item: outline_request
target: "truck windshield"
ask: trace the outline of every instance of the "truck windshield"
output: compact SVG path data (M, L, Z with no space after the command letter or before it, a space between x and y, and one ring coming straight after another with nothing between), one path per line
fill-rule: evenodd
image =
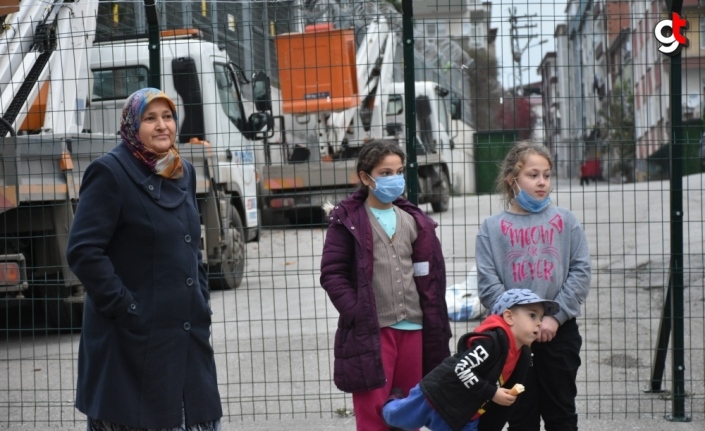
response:
M239 90L232 77L230 70L226 64L215 64L215 74L220 103L221 107L230 120L240 131L244 131L245 121L244 111Z

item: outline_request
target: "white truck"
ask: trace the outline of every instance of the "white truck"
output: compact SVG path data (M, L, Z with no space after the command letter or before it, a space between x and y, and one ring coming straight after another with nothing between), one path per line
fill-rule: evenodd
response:
M194 152L202 152L204 144L211 157L208 161L209 181L206 188L199 187L198 194L211 195L218 204L217 211L226 221L224 230L205 229L204 240L211 270L218 274L213 279L224 288L236 288L242 281L245 259L245 242L258 240L260 228L257 201L257 174L255 164L254 140L262 138L270 121L264 112L249 118L246 114L255 104L243 102L240 87L241 76L238 67L230 62L225 52L212 43L202 40L198 29L163 30L161 40L162 77L160 88L176 102L180 123L177 133L178 150L188 156ZM127 97L136 90L147 86L149 67L149 44L146 38L116 42L100 42L93 45L90 60L92 88L86 126L91 132L114 134L118 131L122 108ZM268 85L267 78L259 74L254 85ZM221 259L222 253L222 264L213 264Z
M393 71L397 38L382 16L367 24L365 37L353 53L347 52L349 44L342 30L323 25L311 26L305 33L277 35L282 106L274 117L279 119L279 140L266 140L261 164L260 202L264 215L275 219L278 214L295 223L320 220L322 203L339 201L355 190L359 183L355 169L356 157L362 145L372 139L396 139L405 150L405 94L403 82L394 82ZM419 203L430 203L435 212L447 211L451 189L451 177L449 167L453 145L450 128L451 118L460 119L460 103L455 103L452 116L447 108L451 103L447 90L432 82L423 81L415 83L417 128L416 143L419 183ZM336 104L336 90L340 99L346 102ZM316 49L306 49L306 43L312 43ZM300 46L300 39L311 39ZM347 85L349 90L339 90Z
M66 264L65 250L83 173L89 163L118 144L118 120L124 98L147 83L149 54L144 50L146 39L94 44L98 0L52 1L18 0L15 10L4 18L0 41L0 313L6 313L7 308L29 302L35 305L33 313L44 314L49 326L62 329L80 327L84 289ZM179 105L180 122L178 133L179 150L197 169L197 190L202 221L204 262L208 267L210 284L225 288L236 288L243 280L245 240L256 240L259 232L255 185L257 180L251 141L263 138L271 128L271 108L265 103L256 104L258 111L247 117L234 67L217 47L196 37L190 31L176 31L162 37L165 41L160 60L167 67L161 79L162 86ZM260 92L268 93L269 80L260 74L253 83Z

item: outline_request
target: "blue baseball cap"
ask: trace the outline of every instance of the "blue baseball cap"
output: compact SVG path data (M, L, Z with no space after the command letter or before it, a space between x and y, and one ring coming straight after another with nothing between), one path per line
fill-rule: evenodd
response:
M516 305L521 305L538 303L542 303L544 307L544 316L552 316L556 314L560 311L560 307L558 303L554 301L541 298L529 289L512 289L504 292L497 300L492 308L491 314L501 315L504 310L508 309Z

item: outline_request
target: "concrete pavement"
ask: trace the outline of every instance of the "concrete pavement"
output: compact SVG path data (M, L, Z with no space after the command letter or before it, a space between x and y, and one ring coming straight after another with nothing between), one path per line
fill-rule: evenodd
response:
M695 421L683 423L666 421L662 414L670 411L671 361L666 362L664 394L648 393L655 342L667 278L668 240L667 217L667 184L658 182L613 186L601 182L581 189L575 182L559 181L553 194L557 204L572 209L584 222L594 262L594 284L579 322L584 339L582 366L578 376L580 429L589 431L624 430L705 430L705 407L703 399L703 295L703 260L692 258L703 256L703 218L702 193L705 176L684 178L692 195L683 198L688 204L684 250L688 251L685 298L686 334L686 411ZM321 377L331 375L330 341L333 337L336 314L318 286L316 269L323 229L267 230L261 243L248 245L252 258L248 285L232 292L213 292L214 325L213 329L219 372L232 395L223 402L230 409L232 420L223 422L223 431L272 430L314 431L319 430L354 431L354 418L320 418L350 403ZM66 334L7 338L6 368L0 369L0 382L8 381L8 387L0 387L0 408L6 403L10 411L0 409L0 428L13 430L86 429L82 421L73 422L72 393L77 341ZM498 207L490 197L453 197L450 212L431 215L441 223L438 230L448 261L449 285L463 280L472 261L477 224ZM279 329L274 315L291 322L283 345L271 343ZM260 373L262 352L272 352L277 373L270 375ZM453 322L453 333L462 334L477 325L477 321ZM318 400L323 392L329 401L313 410L305 401L306 394ZM288 411L309 412L309 418L278 420ZM28 421L49 417L53 424L35 426ZM22 402L24 396L43 397L37 405ZM258 404L258 400L272 396L272 404ZM237 420L252 414L258 420ZM18 425L7 426L8 419ZM290 382L310 383L296 386ZM22 417L28 424L18 424Z
M355 431L355 422L353 418L330 419L311 418L310 419L273 420L250 422L222 422L222 431L277 431L281 430L292 431ZM696 420L689 422L673 422L660 418L646 418L642 417L633 419L598 419L584 418L580 421L580 431L688 431L702 431L705 427L705 420ZM24 425L8 426L0 423L0 429L19 431L33 430L40 431L52 431L58 429L70 431L85 431L85 425L81 423L74 426L42 426Z

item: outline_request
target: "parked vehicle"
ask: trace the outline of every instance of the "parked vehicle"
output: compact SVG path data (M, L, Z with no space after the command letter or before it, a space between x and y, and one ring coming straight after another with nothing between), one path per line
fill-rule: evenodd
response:
M354 191L358 184L355 162L360 148L371 139L395 139L405 149L405 98L404 83L393 81L394 56L398 43L396 34L389 27L384 18L380 17L367 24L366 34L357 47L352 29L335 29L329 24L318 24L307 27L305 32L277 35L277 47L281 96L280 137L278 142L267 141L261 167L260 203L266 216L283 216L294 222L321 219L321 205L327 202L337 202ZM453 143L450 135L449 92L434 82L423 81L415 83L417 129L416 142L419 182L419 203L430 203L435 212L448 210L451 181L448 164ZM460 104L455 103L453 119L461 119ZM291 124L291 130L282 130L285 124Z
M83 173L88 164L120 143L117 133L123 100L134 90L146 86L150 59L146 39L100 43L93 46L99 0L52 1L22 0L18 11L6 17L0 34L0 198L0 312L31 297L51 326L64 328L80 326L84 289L67 265L65 251ZM260 110L247 117L234 67L220 49L188 30L162 34L161 63L167 68L161 79L163 88L179 105L181 119L178 134L179 151L197 167L197 190L202 221L204 261L210 271L211 285L227 288L238 287L243 280L245 240L256 240L259 232L256 196L256 175L251 141L264 138L271 127L271 115L266 105L259 104ZM268 80L261 77L256 83L267 91Z
M177 139L180 151L188 158L197 157L206 147L209 158L204 165L195 165L209 172L197 189L202 214L216 214L222 221L222 227L205 226L204 245L211 274L211 285L227 289L238 287L242 282L245 263L245 242L258 240L260 228L257 201L257 176L255 162L254 141L263 137L272 121L267 107L248 118L246 106L241 95L238 67L229 60L225 52L212 43L202 40L198 29L163 30L161 40L161 63L162 67L161 88L176 104L180 121ZM127 97L138 89L147 86L149 66L149 44L146 38L129 40L101 42L94 44L91 55L92 90L86 127L93 132L113 134L118 130L122 108ZM264 76L256 81L257 85L270 85Z

